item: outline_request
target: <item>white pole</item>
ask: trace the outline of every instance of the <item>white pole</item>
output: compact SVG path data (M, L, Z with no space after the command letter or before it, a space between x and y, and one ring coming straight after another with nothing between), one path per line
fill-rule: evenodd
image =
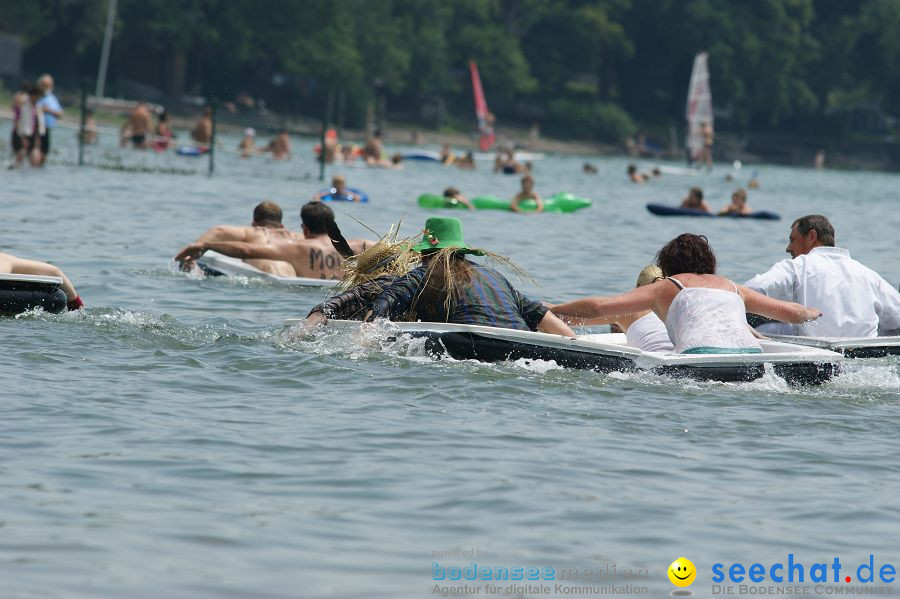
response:
M102 98L104 94L105 83L111 42L115 20L117 0L108 0L108 10L100 63L97 81L94 95L98 98Z

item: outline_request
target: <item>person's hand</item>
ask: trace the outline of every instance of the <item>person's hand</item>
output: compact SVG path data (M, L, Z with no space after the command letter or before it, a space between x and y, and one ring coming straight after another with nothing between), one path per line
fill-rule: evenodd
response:
M805 307L806 318L805 321L806 322L814 321L822 316L822 312L818 309L814 308Z
M186 261L192 261L201 256L206 250L203 243L194 243L190 244L184 248L175 256L175 260L183 263Z

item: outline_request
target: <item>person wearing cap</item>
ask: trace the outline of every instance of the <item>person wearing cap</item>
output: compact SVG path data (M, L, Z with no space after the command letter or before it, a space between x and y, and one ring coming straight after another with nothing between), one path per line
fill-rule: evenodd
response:
M179 261L195 260L209 249L228 256L243 259L259 259L281 261L291 268L289 272L277 273L283 276L325 279L339 279L342 274L341 268L342 256L332 245L327 231L330 223L334 223L334 211L324 202L308 202L301 210L302 229L305 237L301 240L277 239L267 243L236 241L203 241L192 243L181 250L174 258ZM353 254L358 253L366 249L372 243L368 240L359 239L348 242Z
M211 228L198 237L195 243L216 242L224 242L228 241L266 244L281 241L300 241L304 239L302 234L285 228L282 222L283 215L282 210L277 203L270 201L263 201L254 208L252 221L250 226L238 226L218 225ZM294 276L294 268L288 263L280 260L260 259L246 259L245 262L267 273L284 276ZM181 270L192 270L194 263L194 259L188 257L181 261Z
M422 240L411 248L422 255L422 265L412 270L379 294L373 301L367 319L380 318L401 319L411 313L415 320L476 325L542 332L574 337L572 330L540 302L529 299L514 288L505 277L496 270L468 260L466 255L487 256L495 261L513 266L508 259L482 249L471 248L464 242L461 220L450 217L432 217L427 220Z
M61 286L66 295L68 311L73 311L83 308L84 304L69 278L57 267L49 263L21 258L13 255L0 252L0 274L37 275L59 277L63 282Z
M255 129L249 127L244 130L244 136L240 143L238 148L243 159L256 154L260 151L255 147Z

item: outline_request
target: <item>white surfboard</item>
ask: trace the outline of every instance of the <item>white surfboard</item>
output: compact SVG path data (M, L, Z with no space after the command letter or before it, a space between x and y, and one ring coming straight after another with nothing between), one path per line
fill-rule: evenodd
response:
M237 258L229 257L214 251L206 251L201 257L197 259L197 263L209 274L233 277L237 276L253 278L260 278L286 285L312 287L335 287L340 281L333 279L321 279L305 277L288 277L271 274L263 271Z

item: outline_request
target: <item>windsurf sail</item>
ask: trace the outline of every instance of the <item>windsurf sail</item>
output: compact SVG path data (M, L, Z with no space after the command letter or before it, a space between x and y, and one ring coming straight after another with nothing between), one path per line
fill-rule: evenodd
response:
M696 55L693 65L689 86L686 109L686 117L688 125L687 148L689 156L692 161L698 158L704 146L702 127L703 123L707 123L712 129L713 125L713 110L707 62L708 55L705 51Z
M486 99L483 90L478 70L475 61L470 61L469 65L471 74L476 114L480 136L480 149L484 152L488 151L495 141L495 134L493 128L493 116L488 110Z

